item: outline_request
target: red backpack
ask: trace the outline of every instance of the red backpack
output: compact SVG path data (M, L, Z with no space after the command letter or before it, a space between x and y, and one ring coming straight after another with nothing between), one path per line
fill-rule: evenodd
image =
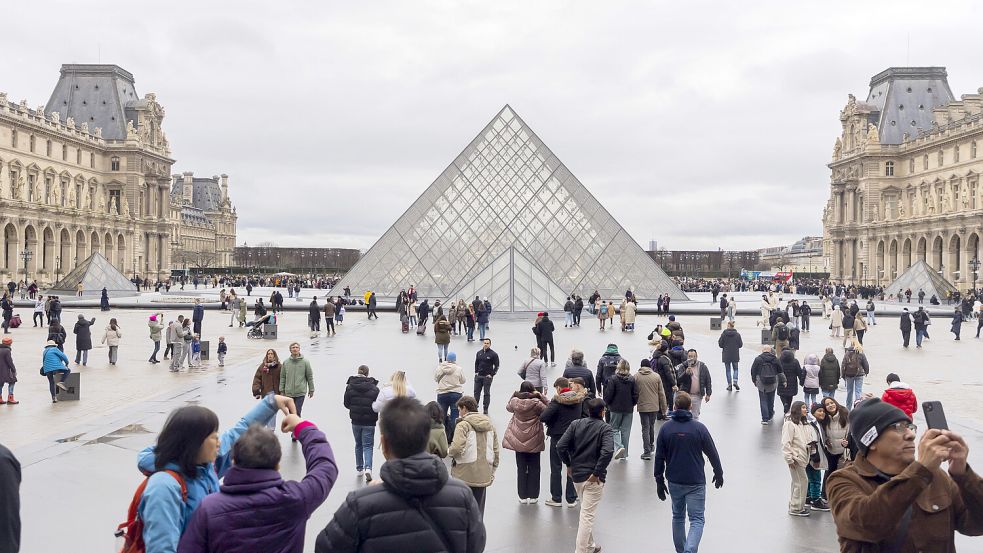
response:
M137 488L128 510L127 520L119 525L115 534L117 538L124 537L124 542L119 553L144 553L146 549L142 535L144 523L138 516L138 508L149 479L148 476ZM170 470L164 470L169 474L180 484L182 502L187 502L188 494L186 482L178 472Z

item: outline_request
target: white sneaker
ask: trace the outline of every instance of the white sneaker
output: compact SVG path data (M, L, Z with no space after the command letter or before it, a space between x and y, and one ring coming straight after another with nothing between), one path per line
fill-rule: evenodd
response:
M579 504L577 500L573 501L575 502L569 503L568 502L567 507L570 508L576 508L578 505Z
M529 504L537 504L538 502L538 498L530 498L525 501Z
M562 507L562 500L561 502L555 501L551 499L547 499L544 503L545 505L553 507Z
M528 500L523 498L519 498L519 503L522 504L527 504L528 502Z
M613 458L616 459L620 459L626 453L626 449L623 447L619 447L614 454Z

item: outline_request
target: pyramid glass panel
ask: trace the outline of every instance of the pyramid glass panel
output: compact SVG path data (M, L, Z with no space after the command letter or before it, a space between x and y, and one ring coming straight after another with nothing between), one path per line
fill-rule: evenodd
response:
M934 295L940 300L946 297L947 292L957 293L956 287L947 281L934 269L923 260L917 260L891 284L885 288L885 294L892 293L896 295L903 295L906 290L910 289L913 297L917 298L919 290L924 290L926 302Z
M81 281L83 288L83 298L97 298L101 296L101 289L106 288L109 297L122 297L138 295L135 285L115 267L100 253L96 252L63 277L48 290L43 291L43 295L54 295L70 297L77 296L77 286Z
M497 310L527 311L562 307L567 294L589 295L594 289L615 297L631 287L642 301L666 294L677 300L687 298L621 226L508 105L470 143L336 286L359 291L371 290L381 297L391 297L413 284L421 295L446 299L489 297Z

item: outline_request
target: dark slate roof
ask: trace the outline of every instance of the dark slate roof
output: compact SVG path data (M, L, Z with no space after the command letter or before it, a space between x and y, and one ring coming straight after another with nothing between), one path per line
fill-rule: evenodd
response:
M61 75L45 108L46 113L58 112L62 121L72 116L77 124L87 122L91 132L97 127L102 128L102 137L108 140L122 140L126 138L126 117L125 110L129 102L140 100L134 85L134 78L132 74L116 65L86 64L64 64L61 68Z
M881 144L902 144L906 132L913 138L921 132L929 130L933 123L933 109L955 100L947 81L947 74L944 67L892 67L874 76L870 83L870 91L866 103L876 107L879 113L878 130Z
M205 178L195 177L193 179L192 206L205 211L212 211L219 210L221 206L222 194L219 180L215 178ZM179 175L172 176L172 185L171 196L180 198L183 194L183 177Z

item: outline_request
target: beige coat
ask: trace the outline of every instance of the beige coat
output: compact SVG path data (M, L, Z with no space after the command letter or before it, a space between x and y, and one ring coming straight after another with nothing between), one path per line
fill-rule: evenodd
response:
M661 376L656 373L649 367L641 367L635 377L636 385L638 389L638 398L637 409L639 413L653 412L666 413L667 409L666 395L664 389Z
M451 446L448 450L448 455L453 461L451 475L461 480L470 487L489 487L493 481L495 472L499 464L499 445L496 431L487 415L476 413L470 413L458 420Z
M637 309L634 303L626 301L621 307L622 311L623 317L625 324L634 324L636 320L636 313Z
M101 343L105 343L109 346L119 346L120 340L122 336L121 332L118 327L115 331L108 327L107 327L103 338Z
M814 433L811 426L807 424L797 424L788 419L783 423L781 439L782 449L784 460L787 465L794 463L800 466L805 466L809 463L808 444L810 441L814 441Z

